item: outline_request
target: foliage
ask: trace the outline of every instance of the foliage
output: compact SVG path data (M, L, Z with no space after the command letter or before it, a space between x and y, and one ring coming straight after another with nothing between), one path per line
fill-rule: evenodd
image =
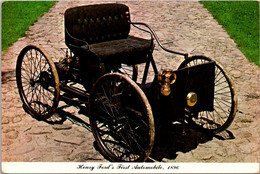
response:
M6 49L19 38L25 36L25 31L27 31L30 25L31 25L37 21L38 17L40 17L46 12L55 4L55 1L7 1L2 3L2 51Z
M237 46L241 51L249 60L250 62L254 62L255 64L259 65L259 2L257 1L200 1L201 5L202 3L205 8L207 8L212 15L227 32L237 45Z

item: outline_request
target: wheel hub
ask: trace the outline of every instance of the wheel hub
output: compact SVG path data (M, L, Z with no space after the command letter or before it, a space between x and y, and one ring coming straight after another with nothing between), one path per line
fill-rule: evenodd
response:
M198 98L196 93L194 92L189 92L187 96L186 95L187 105L191 107L192 107L196 105L198 99L196 98Z
M31 87L34 87L36 83L34 80L35 79L30 79L30 83Z
M41 72L39 81L40 81L41 86L42 86L46 89L50 86L51 86L52 79L51 78L48 72L44 71L45 72Z

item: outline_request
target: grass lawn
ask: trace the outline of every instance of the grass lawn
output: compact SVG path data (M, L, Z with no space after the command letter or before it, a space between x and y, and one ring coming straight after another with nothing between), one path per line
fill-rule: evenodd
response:
M207 8L209 11L218 22L218 23L222 25L229 35L235 42L243 54L248 58L250 62L253 62L259 66L259 1L200 1L201 4L203 4L203 7Z
M47 12L51 6L52 7L55 3L55 1L7 1L2 3L2 52L6 49L21 37L25 37L25 31L29 30L29 26L36 22L38 18L44 14L44 12Z

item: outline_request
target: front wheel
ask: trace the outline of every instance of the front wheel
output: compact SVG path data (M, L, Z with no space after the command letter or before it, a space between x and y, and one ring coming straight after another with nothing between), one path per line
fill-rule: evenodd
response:
M19 92L22 101L25 109L29 114L36 118L41 120L43 119L47 119L52 116L55 112L58 106L60 90L59 85L59 80L57 71L55 65L52 60L45 51L33 45L29 45L22 50L19 55L17 60L16 71L16 79Z
M188 119L191 123L204 130L210 131L216 133L220 132L228 128L232 122L235 116L237 108L237 100L233 84L231 78L226 74L221 66L216 62L215 68L214 95L214 111L203 111L196 113L192 113L193 116L189 117ZM197 65L206 63L212 61L211 59L203 56L194 56L189 58L186 63L186 67L189 67ZM180 69L185 67L185 61L179 66L179 70Z
M128 77L124 75L116 73L111 73L103 76L96 82L91 93L89 110L90 112L90 121L93 134L103 155L111 161L118 162L126 161L130 162L135 161L145 161L149 156L153 147L155 132L153 116L151 107L144 93L136 83Z

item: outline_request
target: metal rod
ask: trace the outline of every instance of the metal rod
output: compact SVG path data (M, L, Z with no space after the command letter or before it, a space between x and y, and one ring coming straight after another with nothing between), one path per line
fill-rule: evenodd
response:
M60 89L63 91L73 95L75 95L75 97L80 98L86 98L88 101L90 94L82 92L81 90L77 88L72 86L67 86L66 84L62 84L61 82L60 87Z
M139 22L130 22L130 24L131 24L135 27L140 29L139 27L135 26L136 25L143 25L147 27L150 31L154 37L158 44L163 50L167 52L176 54L181 55L185 57L186 60L188 56L188 53L184 53L175 51L173 51L164 47L161 43L158 37L151 27L145 23ZM143 29L142 29L143 31L147 31Z
M147 77L150 64L152 57L149 53L148 56L148 58L146 63L144 72L142 81L142 85L145 85Z

